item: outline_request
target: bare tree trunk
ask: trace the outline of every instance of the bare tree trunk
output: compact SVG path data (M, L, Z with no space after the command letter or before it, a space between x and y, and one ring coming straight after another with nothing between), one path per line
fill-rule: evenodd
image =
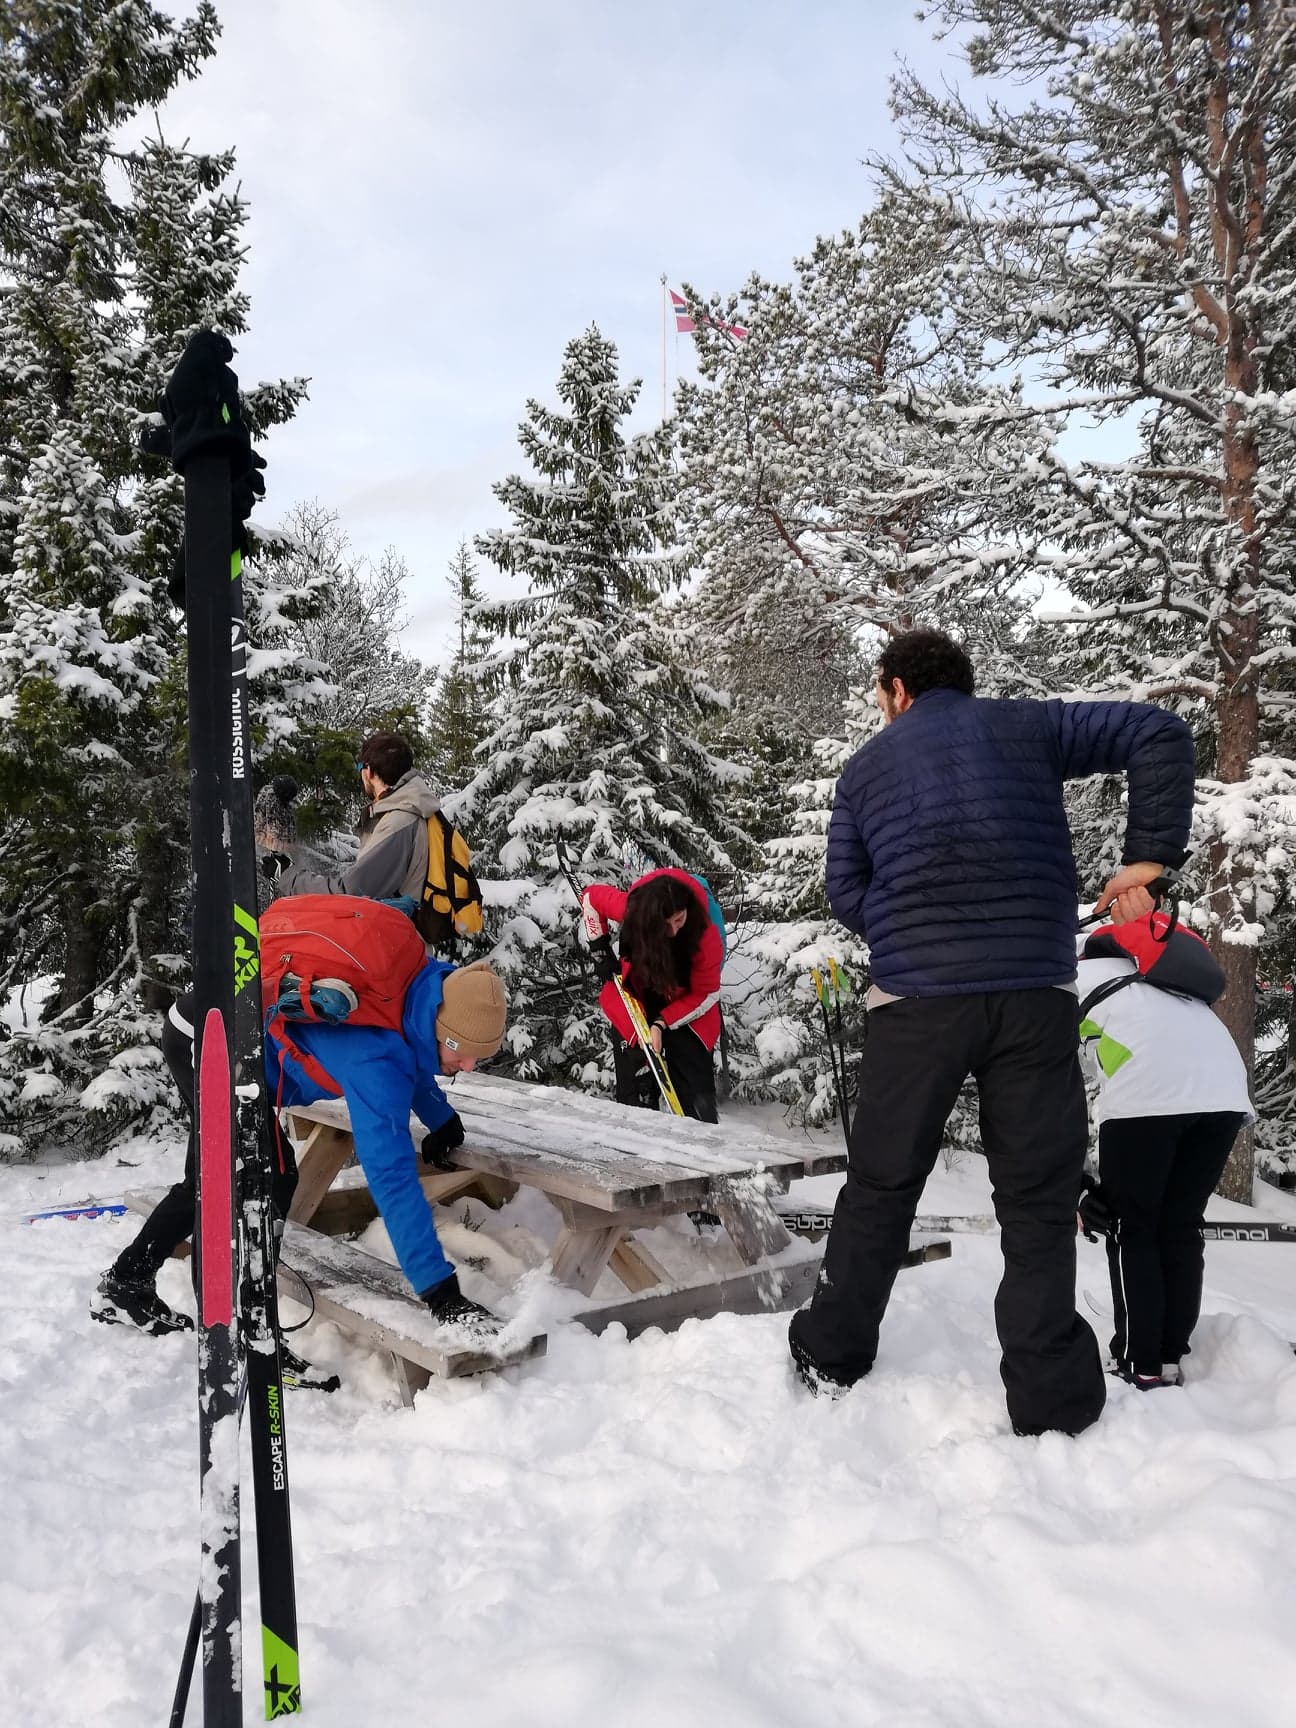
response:
M1258 619L1252 599L1260 582L1260 562L1254 491L1259 453L1234 401L1226 411L1223 444L1226 516L1242 538L1242 552L1229 575L1229 605L1219 628L1220 683L1216 777L1225 784L1245 781L1259 746L1260 715L1255 656L1260 645ZM1236 1042L1250 1076L1254 1076L1257 963L1255 945L1228 942L1218 925L1213 948L1225 974L1226 991L1216 1010ZM1239 910L1250 924L1255 922L1254 886L1248 864L1218 843L1212 847L1212 905L1224 911ZM1254 1175L1254 1134L1250 1128L1239 1135L1218 1189L1225 1198L1251 1204ZM1251 394L1255 386L1255 368L1240 317L1232 318L1224 372L1231 389Z
M68 886L61 908L63 931L64 963L56 1010L59 1015L75 1008L74 1020L79 1024L88 1020L93 1010L93 992L98 981L101 932L98 921L90 915L95 899L94 888L83 873L77 872Z
M141 976L140 996L144 1007L155 1012L166 1011L176 994L154 971L154 957L168 948L171 880L173 853L172 835L163 827L147 829L141 836L138 847L140 906L138 922L139 957Z

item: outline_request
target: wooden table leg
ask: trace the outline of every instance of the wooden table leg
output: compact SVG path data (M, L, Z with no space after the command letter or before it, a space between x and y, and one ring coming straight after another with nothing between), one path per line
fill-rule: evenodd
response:
M308 1223L338 1174L353 1154L354 1144L350 1132L320 1124L303 1149L298 1166L298 1183L288 1215L291 1221L304 1224Z
M710 1201L745 1264L752 1265L767 1257L778 1254L790 1244L791 1236L770 1202L759 1180L740 1178L723 1178L713 1184Z
M651 1288L669 1285L670 1276L642 1244L638 1243L633 1236L627 1235L614 1248L609 1259L609 1267L632 1295Z
M555 1243L552 1256L553 1273L558 1280L588 1296L592 1293L624 1233L623 1226L618 1223L594 1229L575 1230L564 1226Z

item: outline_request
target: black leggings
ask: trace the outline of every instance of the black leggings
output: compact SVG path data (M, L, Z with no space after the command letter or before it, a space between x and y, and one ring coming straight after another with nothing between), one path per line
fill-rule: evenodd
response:
M151 1280L176 1249L194 1235L197 1174L196 1165L194 1052L193 1034L176 1025L169 1013L163 1027L161 1046L163 1057L184 1103L189 1124L183 1177L164 1196L130 1244L123 1250L113 1268L120 1276L139 1281ZM297 1184L296 1162L285 1136L275 1136L280 1149L275 1159L272 1196L276 1217L285 1218ZM178 999L175 1011L191 1026L195 1007L191 992ZM196 1255L192 1270L197 1281Z
M713 1056L690 1027L667 1029L663 1036L663 1053L667 1069L686 1116L708 1123L718 1122ZM616 1080L616 1097L619 1103L657 1109L661 1102L661 1094L641 1049L616 1039L614 1043L614 1064Z
M1139 1374L1156 1375L1188 1352L1190 1338L1199 1316L1204 1267L1201 1231L1205 1207L1220 1178L1244 1117L1237 1113L1215 1112L1108 1120L1099 1129L1100 1178L1116 1220L1107 1245L1115 1321L1112 1355Z

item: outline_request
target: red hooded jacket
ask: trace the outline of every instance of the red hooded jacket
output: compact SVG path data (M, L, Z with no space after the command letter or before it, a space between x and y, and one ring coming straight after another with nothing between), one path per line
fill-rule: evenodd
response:
M687 986L677 992L658 1015L666 1029L692 1028L708 1051L713 1050L722 1030L719 1003L723 946L719 932L711 916L705 891L696 879L684 871L666 868L646 873L625 892L604 884L591 884L582 894L582 911L587 938L593 940L608 933L608 922L619 923L624 919L628 892L657 877L669 876L684 884L698 898L706 918L703 935L694 955ZM609 980L600 993L600 1008L622 1038L631 1043L634 1039L633 1029L615 984ZM630 962L621 961L621 977L628 982Z

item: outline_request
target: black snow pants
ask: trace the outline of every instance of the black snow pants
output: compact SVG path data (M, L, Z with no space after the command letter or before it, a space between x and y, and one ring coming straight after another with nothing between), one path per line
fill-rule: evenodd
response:
M666 1030L663 1036L663 1053L667 1069L685 1115L704 1122L716 1123L718 1118L713 1053L706 1048L690 1026ZM614 1038L614 1066L617 1102L655 1109L661 1105L661 1093L639 1046ZM653 1012L660 1012L660 1003L652 1003Z
M1100 1179L1116 1220L1107 1242L1115 1322L1111 1351L1116 1360L1140 1375L1159 1375L1164 1365L1178 1362L1186 1353L1199 1316L1205 1252L1200 1233L1206 1205L1219 1180L1244 1117L1236 1113L1214 1112L1108 1120L1099 1127Z
M133 1281L151 1281L176 1248L192 1237L195 1225L197 1177L196 1159L193 997L189 992L176 1001L175 1012L185 1024L183 1030L169 1013L164 1022L161 1043L162 1055L184 1103L189 1124L183 1177L163 1197L131 1243L123 1251L112 1268L118 1275ZM284 1219L296 1188L297 1172L291 1146L284 1137L278 1137L282 1169L276 1168L272 1186L272 1197L276 1216ZM191 1268L197 1282L196 1255Z
M851 1137L847 1180L838 1199L818 1285L810 1305L793 1316L789 1335L797 1355L835 1383L848 1386L870 1371L877 1353L879 1330L925 1183L939 1154L945 1123L969 1074L977 1081L981 1135L1001 1230L1004 1273L994 1304L1008 1412L1017 1433L1079 1432L1098 1419L1105 1402L1105 1381L1096 1338L1075 1309L1076 1204L1087 1140L1086 1104L1078 1058L1077 999L1063 990L1043 989L899 1000L869 1012L861 1069L860 1096Z

